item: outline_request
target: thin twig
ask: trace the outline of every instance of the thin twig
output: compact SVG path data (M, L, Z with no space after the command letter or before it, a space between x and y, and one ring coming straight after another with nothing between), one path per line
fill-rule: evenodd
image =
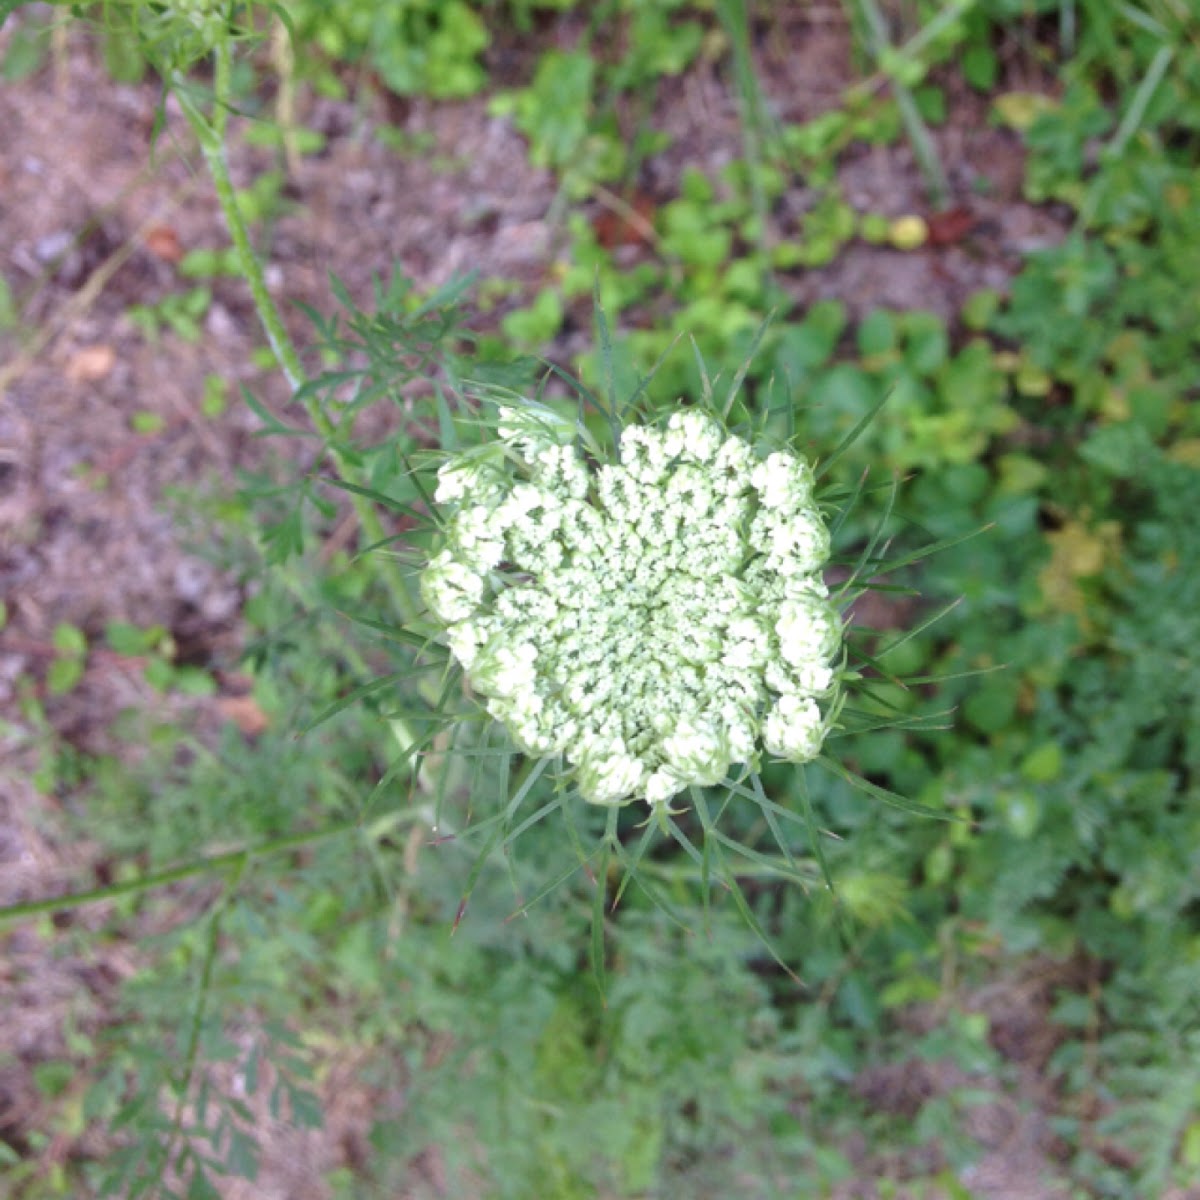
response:
M943 208L949 201L950 187L930 132L922 118L911 90L896 75L890 75L891 84L905 129L924 178L931 203L937 208ZM882 62L884 53L890 48L886 21L876 0L858 0L867 30L868 47L877 61Z
M206 117L197 104L187 81L178 75L174 80L176 96L200 145L239 264L249 286L261 324L270 347L293 395L300 392L306 381L306 372L266 281L264 269L250 241L249 232L231 176L226 149L226 133L232 86L232 57L229 45L223 42L214 47L212 119ZM326 445L338 475L348 483L358 483L357 471L338 446L338 431L313 391L303 394L302 404L312 424ZM399 572L387 556L379 557L379 572L397 614L406 622L415 618L418 610ZM351 499L369 545L384 542L386 535L376 509L364 496L352 494Z

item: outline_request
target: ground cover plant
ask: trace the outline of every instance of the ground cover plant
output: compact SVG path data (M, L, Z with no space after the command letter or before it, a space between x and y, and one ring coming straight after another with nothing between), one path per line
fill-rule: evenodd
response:
M5 695L6 788L4 867L0 1140L5 1194L16 1196L1191 1196L1200 1165L1196 622L1200 604L1197 236L1200 38L1186 5L1029 1L793 6L665 1L406 3L0 5L4 84L12 96L92 64L106 90L147 101L146 154L183 159L225 228L187 254L159 215L138 231L161 268L119 295L120 237L90 267L68 238L2 264L0 436L13 437L39 400L33 362L107 287L126 338L155 360L191 353L196 426L216 430L237 411L259 436L235 482L174 479L174 524L237 591L232 635L219 650L122 611L59 619L43 643L16 548L52 533L49 519L6 540L0 634L24 669ZM504 273L417 280L382 260L281 304L277 262L301 259L319 204L296 183L343 137L433 165L424 204L463 166L420 125L423 105L519 138L519 180L540 181L542 257ZM69 725L114 665L137 679L123 713L101 691L87 737ZM29 845L87 847L52 876L22 874ZM240 325L258 363L215 369L222 328ZM128 415L130 437L152 440L172 427L146 395ZM99 505L128 459L75 463ZM797 81L787 68L812 45L840 71ZM68 368L97 386L114 367L93 347ZM72 269L84 299L61 315L45 304ZM654 546L634 544L633 509L662 523ZM487 200L465 219L473 230L501 222ZM52 1027L33 1036L38 994Z

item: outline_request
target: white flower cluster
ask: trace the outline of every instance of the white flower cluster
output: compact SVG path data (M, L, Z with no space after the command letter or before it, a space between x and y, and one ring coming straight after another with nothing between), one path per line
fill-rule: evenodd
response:
M527 754L566 756L586 800L615 805L639 796L658 806L690 784L717 784L734 763L757 762L761 747L778 758L802 763L819 754L827 723L817 703L835 684L831 660L841 644L842 628L820 573L829 556L829 534L813 499L813 471L803 459L784 451L759 461L748 444L696 410L674 414L664 429L630 425L620 436L620 461L590 469L572 441L574 429L540 408L500 410L500 444L474 456L458 455L440 469L436 501L453 506L444 548L422 573L422 594L474 688Z

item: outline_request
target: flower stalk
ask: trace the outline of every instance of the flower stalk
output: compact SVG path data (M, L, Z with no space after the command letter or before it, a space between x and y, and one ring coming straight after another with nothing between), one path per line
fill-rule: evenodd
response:
M231 100L232 54L228 39L217 39L212 49L213 93L211 118L204 114L185 78L176 74L173 89L203 154L242 274L249 285L255 308L270 348L293 396L298 396L314 428L326 446L340 479L356 487L365 484L338 445L336 428L314 393L303 391L307 373L267 284L262 264L254 250L229 169L226 147L226 129ZM380 573L395 612L407 623L417 615L417 607L396 565L385 555L380 557ZM380 545L388 537L375 507L365 496L349 492L367 544Z

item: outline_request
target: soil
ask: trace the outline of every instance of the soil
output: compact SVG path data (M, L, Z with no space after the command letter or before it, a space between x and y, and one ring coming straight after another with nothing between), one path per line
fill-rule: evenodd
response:
M239 585L190 549L176 515L190 493L235 487L238 470L262 461L255 416L235 399L242 383L278 412L288 399L278 376L255 365L262 339L241 280L219 279L193 342L166 330L149 337L130 313L196 286L179 275L181 255L228 242L185 124L168 102L166 128L153 140L157 87L113 84L88 36L73 29L39 72L4 87L0 133L0 268L20 318L0 334L0 592L9 616L0 636L0 905L96 884L95 848L61 836L64 795L38 791L33 782L42 742L21 696L37 696L55 735L87 751L112 750L110 719L120 709L159 704L134 663L102 650L92 655L80 686L60 697L46 687L56 625L68 622L99 642L109 621L165 626L198 664L227 666L237 654L243 597ZM366 83L347 101L301 96L300 122L326 136L325 149L290 165L282 211L269 228L269 282L302 343L306 327L292 300L330 310L329 272L365 302L373 275L397 266L424 290L469 271L518 283L527 297L552 274L563 243L552 225L556 180L528 165L524 140L481 99L437 105L385 97ZM1025 252L1063 236L1061 217L1021 200L1022 159L1017 138L988 124L986 99L948 83L949 122L935 134L959 210L970 214L962 235L911 254L855 242L828 267L795 273L786 280L798 311L818 298L839 297L857 317L876 307L926 308L951 319L966 295L981 287L1004 288ZM29 1151L46 1109L32 1078L35 1066L63 1055L67 1029L95 1030L105 1023L118 982L135 968L137 945L110 942L89 960L53 953L44 929L21 925L0 930L0 1138ZM805 119L834 106L857 70L840 5L782 4L755 44L770 108L783 120ZM1043 1062L1024 1065L1020 1085L996 1088L996 1128L979 1135L985 1150L969 1186L979 1200L1046 1200L1065 1195L1046 1132L1049 1102ZM646 186L657 203L671 197L685 165L715 173L743 150L736 97L723 68L705 60L663 89L656 118L673 143L647 170ZM322 1175L363 1153L372 1104L345 1061L328 1078L332 1115L326 1130L302 1136L268 1124L266 1161L254 1197L326 1197ZM926 212L923 186L904 144L850 151L840 168L845 194L854 207L891 216ZM866 1074L861 1093L882 1108L922 1103L955 1081L922 1077L916 1096L894 1094L914 1084ZM235 122L232 169L242 185L279 164L274 153L245 144L245 122ZM539 44L495 50L494 70L511 85L527 75ZM775 214L776 236L787 236L812 197L799 178ZM210 377L228 381L235 400L217 417L201 408ZM898 1167L863 1154L859 1196ZM543 24L539 42L569 44L577 32L566 17ZM36 1151L46 1168L87 1146L57 1139ZM438 1194L438 1164L416 1164L414 1194ZM1045 1011L1020 998L1010 1005L1044 1030ZM18 12L0 32L0 55L23 18ZM389 148L377 133L392 128L410 152ZM554 351L565 360L576 348L569 336ZM190 702L220 710L221 697Z

